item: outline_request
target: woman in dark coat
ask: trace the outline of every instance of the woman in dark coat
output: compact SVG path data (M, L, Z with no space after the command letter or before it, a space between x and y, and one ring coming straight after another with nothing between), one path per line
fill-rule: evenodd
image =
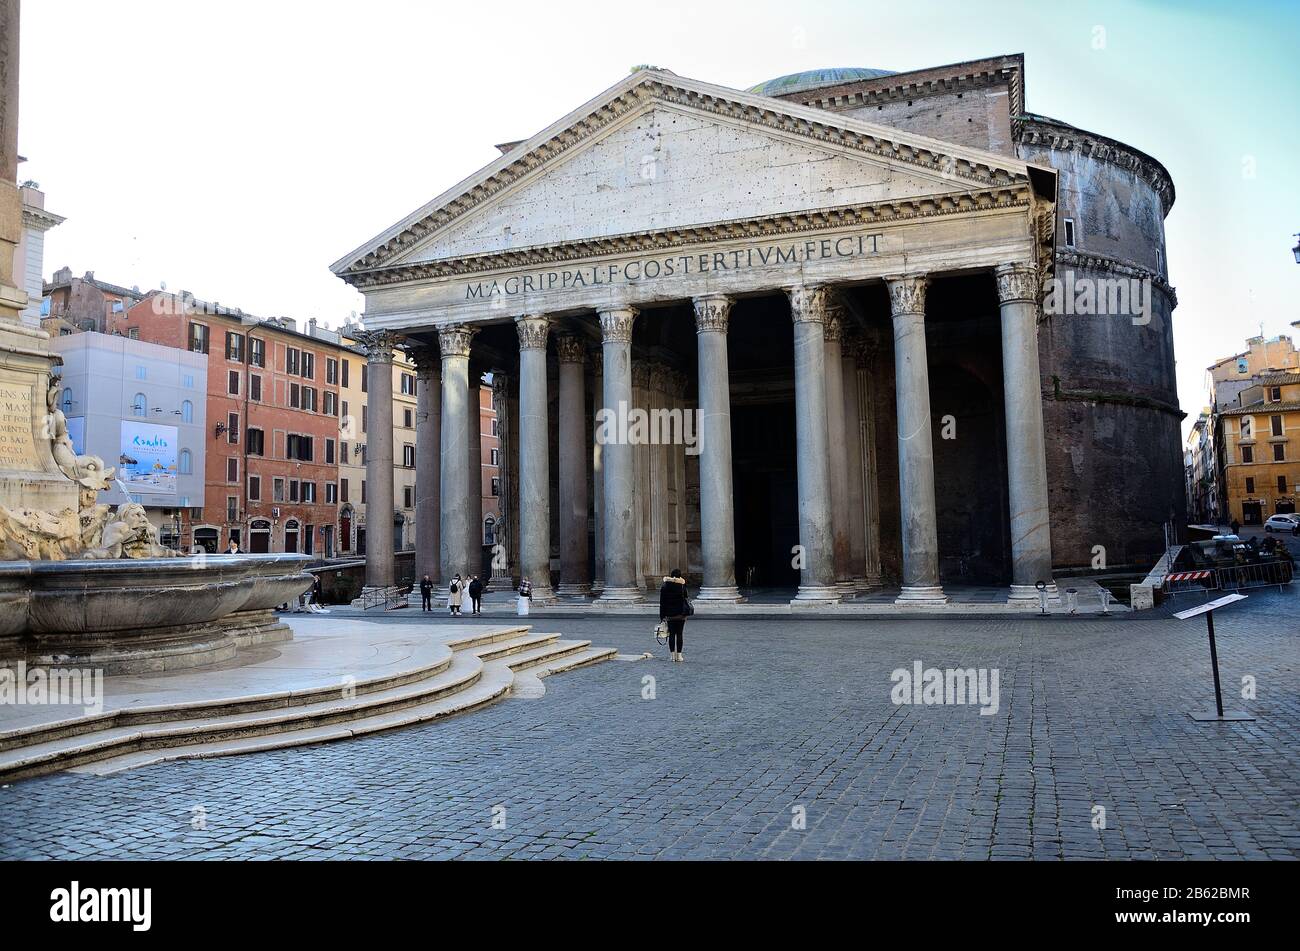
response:
M660 593L660 621L666 621L669 634L670 659L676 662L684 662L683 647L683 636L686 619L693 611L688 598L686 584L680 570L674 569L670 576L664 578Z

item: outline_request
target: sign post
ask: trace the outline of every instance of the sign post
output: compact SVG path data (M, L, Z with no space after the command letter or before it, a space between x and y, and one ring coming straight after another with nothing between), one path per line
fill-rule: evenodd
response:
M1246 596L1239 594L1232 594L1175 614L1176 619L1185 620L1204 613L1206 620L1215 693L1216 711L1208 713L1194 713L1188 714L1197 722L1242 722L1255 721L1255 717L1247 713L1239 711L1224 711L1213 620L1213 613L1216 609L1241 600L1245 600Z

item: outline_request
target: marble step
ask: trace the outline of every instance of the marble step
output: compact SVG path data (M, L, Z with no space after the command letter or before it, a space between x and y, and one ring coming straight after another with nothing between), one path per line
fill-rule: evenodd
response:
M574 669L612 659L618 651L613 648L592 648L588 646L562 653L539 651L534 654L522 654L508 661L497 660L486 663L481 676L473 686L438 700L332 726L319 727L263 736L242 737L166 749L137 751L73 768L74 773L104 776L144 766L185 759L203 759L331 742L438 720L485 706L512 693L522 676L539 677Z
M318 729L428 704L475 687L487 666L506 671L505 688L509 687L512 671L546 663L563 665L563 659L589 649L590 641L560 641L558 633L522 636L466 639L463 643L478 645L455 651L448 666L430 678L346 697L338 684L333 687L330 698L286 708L249 710L210 717L159 721L61 737L0 752L0 779L17 779L78 766L127 753Z
M48 722L33 726L0 731L0 752L66 737L95 733L116 728L174 720L207 718L261 710L279 709L310 704L339 695L341 684L338 680L315 687L293 690L265 692L252 695L108 710L103 713ZM355 694L367 694L430 678L447 669L455 651L480 647L510 649L502 642L513 642L530 634L531 626L521 625L497 629L428 646L433 656L427 663L369 678L363 678L350 685ZM543 635L554 640L559 635Z

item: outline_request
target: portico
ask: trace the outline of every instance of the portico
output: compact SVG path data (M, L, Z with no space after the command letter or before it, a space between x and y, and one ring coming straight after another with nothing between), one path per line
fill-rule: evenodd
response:
M944 605L946 583L1003 583L1012 602L1037 605L1036 583L1052 584L1037 331L1039 282L1050 263L1054 173L1016 160L654 70L642 69L336 263L334 271L366 293L366 328L441 354L441 367L421 371L420 386L441 384L437 398L421 400L439 419L422 427L417 452L418 499L439 499L438 533L417 533L417 548L438 537L442 580L472 571L468 498L469 363L492 372L506 452L504 557L514 576L530 578L536 602L580 599L613 606L653 597L660 576L677 567L689 575L701 601L738 602L746 588L792 586L795 606L831 605L890 584L903 605ZM383 442L390 430L372 428L369 465L382 469ZM385 561L392 553L374 544L368 557Z

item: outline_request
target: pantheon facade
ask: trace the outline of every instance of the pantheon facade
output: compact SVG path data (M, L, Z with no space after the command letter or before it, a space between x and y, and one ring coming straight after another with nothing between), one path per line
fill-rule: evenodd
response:
M492 385L501 427L503 517L491 571L531 580L536 601L575 597L615 605L651 596L667 572L680 567L706 600L737 601L747 589L788 589L796 606L832 603L883 590L905 604L943 604L957 586L1001 586L1012 603L1037 604L1040 584L1054 594L1053 570L1144 565L1162 546L1164 523L1181 517L1181 456L1163 229L1174 187L1157 161L1119 142L1025 111L1023 58L1008 56L900 74L871 69L830 69L788 76L742 91L641 68L527 140L500 145L497 159L335 263L333 272L365 294L366 352L376 365L404 347L418 364L416 574L485 573L473 419L478 385ZM1045 287L1069 272L1071 279L1137 279L1154 289L1146 320L1044 312ZM371 372L368 480L371 512L392 508L392 428L381 418L389 372ZM392 584L391 543L378 516L369 525L367 584Z

